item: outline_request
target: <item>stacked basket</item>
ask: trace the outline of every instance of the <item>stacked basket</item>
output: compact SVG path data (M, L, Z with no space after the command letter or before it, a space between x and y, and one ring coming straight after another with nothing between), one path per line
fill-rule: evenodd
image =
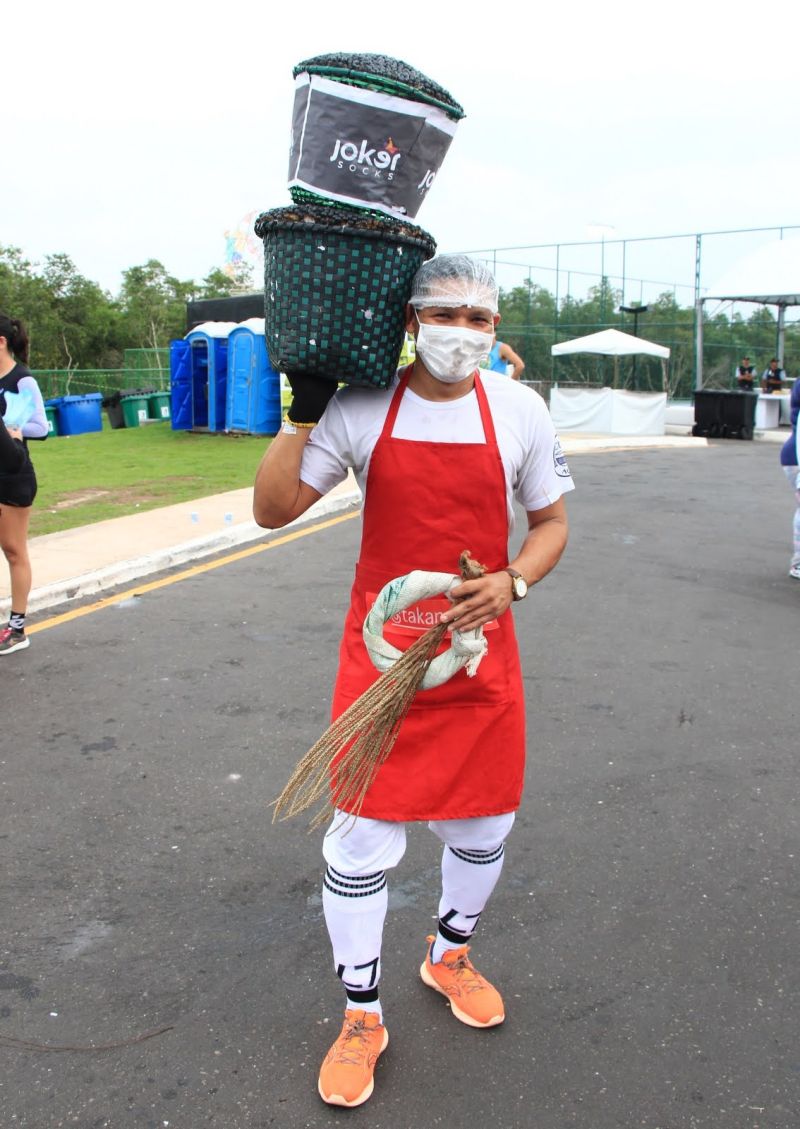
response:
M332 54L304 61L295 68L296 90L289 182L293 205L260 214L254 228L263 241L265 256L265 332L270 362L279 372L309 372L335 381L384 388L391 384L404 338L404 310L416 269L435 253L436 243L428 233L411 223L440 166L463 110L444 89L405 63L385 56Z

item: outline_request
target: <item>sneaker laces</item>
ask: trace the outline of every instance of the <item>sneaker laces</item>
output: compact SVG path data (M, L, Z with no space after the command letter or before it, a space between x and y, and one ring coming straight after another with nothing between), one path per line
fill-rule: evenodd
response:
M467 992L473 992L483 990L487 985L485 979L474 967L468 957L469 948L465 947L460 950L455 950L459 956L446 960L447 954L444 954L443 962L449 970L453 972L458 980L464 987Z
M356 1020L346 1020L345 1025L337 1041L334 1061L346 1066L356 1066L361 1062L370 1049L369 1037L375 1028L368 1028L364 1019L360 1018Z

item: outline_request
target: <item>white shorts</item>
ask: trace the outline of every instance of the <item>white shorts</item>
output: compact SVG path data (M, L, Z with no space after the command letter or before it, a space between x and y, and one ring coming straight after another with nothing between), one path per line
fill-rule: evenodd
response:
M372 874L395 867L403 857L406 847L406 824L360 817L354 820L345 813L337 811L323 841L323 856L326 862L341 874L356 876ZM515 812L500 815L456 820L432 820L427 825L439 839L448 846L465 850L494 850L502 844L510 832L515 820Z

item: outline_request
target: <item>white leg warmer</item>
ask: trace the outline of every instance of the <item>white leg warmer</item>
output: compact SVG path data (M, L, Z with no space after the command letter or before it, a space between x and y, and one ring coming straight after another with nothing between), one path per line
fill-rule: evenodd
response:
M440 960L444 951L467 943L475 931L482 913L500 877L504 858L504 839L513 824L513 814L505 816L451 822L441 821L431 824L431 828L445 843L442 860L442 893L439 905L439 918L437 936L433 946L432 961Z
M328 865L323 884L323 907L326 924L332 945L335 968L346 989L349 1004L363 1009L380 1011L378 996L382 935L388 902L388 895L385 870L399 863L405 849L405 825L361 818L353 821L337 812L323 843L323 854Z

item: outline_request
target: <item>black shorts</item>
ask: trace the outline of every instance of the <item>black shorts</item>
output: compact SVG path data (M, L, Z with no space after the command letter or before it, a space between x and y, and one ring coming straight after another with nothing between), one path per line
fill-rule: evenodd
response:
M35 499L38 487L35 472L26 448L26 460L22 467L13 473L7 474L0 473L0 506L4 505L22 508L30 507Z

